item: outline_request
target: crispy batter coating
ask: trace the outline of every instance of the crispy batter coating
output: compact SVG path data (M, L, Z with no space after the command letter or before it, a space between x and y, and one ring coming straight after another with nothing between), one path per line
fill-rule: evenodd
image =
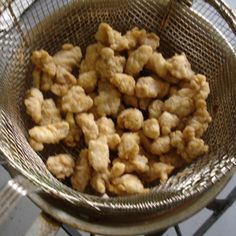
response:
M54 77L44 72L41 73L40 84L40 89L43 91L50 91L53 85L54 80L53 82Z
M36 88L32 88L26 92L26 98L24 102L26 109L26 113L31 116L31 117L36 124L40 123L40 122L42 118L42 109L43 99L43 95L40 90L39 90Z
M29 134L32 139L39 143L54 144L58 143L59 141L63 139L68 135L69 129L69 125L67 122L63 121L59 122L42 126L34 126L33 128L29 129Z
M135 81L133 77L129 75L122 73L116 73L115 75L110 78L110 82L116 87L117 87L120 92L126 94L130 96L134 95L135 89Z
M179 123L179 119L176 115L165 111L166 112L163 112L161 116L159 118L159 123L161 127L161 131L163 135L168 135L171 131L173 128L177 127Z
M132 52L130 54L127 60L126 66L125 68L125 72L130 75L134 76L138 74L143 68L148 61L152 54L152 47L151 47L147 45L143 45L141 46Z
M82 53L80 47L76 46L74 46L71 44L64 44L63 46L62 44L62 49L55 54L54 53L53 59L54 63L58 66L62 67L68 71L69 72L71 72L73 68L78 67L80 62L82 58Z
M126 165L123 163L118 161L118 162L113 163L111 170L111 176L112 178L119 177L125 173L125 171Z
M73 173L70 179L72 186L72 188L81 192L84 192L85 189L89 183L92 174L92 170L89 164L88 157L88 150L86 149L82 149L80 152L79 157L76 162L75 165Z
M143 29L141 30L136 27L135 27L129 31L126 32L125 36L128 40L129 49L132 49L142 45L146 45L151 46L153 50L156 50L159 46L160 40L158 36L154 33L147 33L146 30Z
M151 144L150 149L150 150L152 154L161 155L170 151L171 146L170 145L170 137L168 136L161 136L154 140L155 141Z
M86 50L85 58L81 61L80 68L80 72L81 74L85 72L91 71L95 69L95 66L96 62L100 56L100 52L102 48L104 48L105 47L101 45L103 44L97 43L93 44L92 44L87 47Z
M149 106L148 105L149 118L154 118L158 119L161 115L163 110L163 105L164 105L163 101L156 99L158 100L153 100Z
M150 98L139 98L139 108L144 111L146 111L147 110L149 106L152 101L152 99Z
M47 74L51 76L55 76L56 74L56 65L52 57L44 50L40 50L38 51L34 51L32 54L31 59L33 64L38 68Z
M74 113L83 112L89 110L93 105L93 101L90 97L85 94L83 88L78 85L77 86L73 86L62 98L62 108L64 112L70 112Z
M61 121L62 120L61 116L60 111L56 106L56 105L53 99L45 99L42 104L41 112L42 116L40 123L40 125L46 125L56 123Z
M112 48L113 50L118 51L122 51L126 49L128 49L128 39L125 37L121 35L121 33L113 29L112 28L111 26L105 23L101 23L99 26L97 31L95 35L96 40L101 43Z
M161 53L155 52L153 52L153 53L150 57L146 65L145 66L146 68L151 70L153 72L159 76L164 79L166 78L168 72L167 67L167 62L164 58Z
M97 138L99 139L89 141L88 150L88 156L90 165L91 165L96 172L98 172L102 173L107 171L108 170L108 166L110 162L109 155L109 148L106 141L106 138L102 137Z
M174 165L173 167L172 165L160 162L152 162L151 161L150 166L148 173L147 171L145 177L145 181L150 182L155 181L153 180L159 179L161 183L165 183L167 181L168 177L174 169Z
M98 79L95 71L94 70L90 70L92 71L85 72L79 75L78 81L78 85L82 87L85 91L86 93L90 93L94 91L97 85L97 81Z
M43 144L38 142L31 138L28 139L30 140L28 140L31 147L36 151L42 151L44 149L44 145Z
M160 126L158 120L154 118L152 118L145 120L143 123L143 131L144 135L148 137L149 138L153 139L157 139L160 135Z
M81 128L86 140L88 141L92 139L96 139L97 138L99 133L97 125L94 119L94 117L92 113L81 113L77 115L76 116L76 121L77 123L80 127Z
M63 141L69 147L76 147L79 143L82 133L82 131L80 127L76 124L75 118L73 113L69 113L69 111L66 115L65 120L68 122L69 126L69 132L68 134Z
M120 136L116 133L115 132L115 128L114 123L112 120L112 119L106 117L102 117L96 121L96 123L98 127L99 132L99 136L106 136L107 142L108 145L111 150L115 150L118 146L121 141Z
M98 88L99 94L94 100L94 105L96 106L98 115L102 116L106 115L110 116L116 116L119 110L120 104L120 92L111 85L103 82L101 82Z
M104 194L106 191L106 186L108 183L109 173L108 171L106 172L101 173L95 172L94 172L92 177L90 183L93 189L99 193Z
M139 151L139 147L140 139L137 133L124 133L121 137L121 141L118 147L118 154L119 158L124 159L131 159L138 155Z
M48 169L56 178L60 179L64 179L67 177L71 176L73 172L75 164L73 158L68 154L60 154L53 156L49 156L47 160L46 165Z
M140 77L137 82L135 88L136 96L140 98L157 98L163 97L163 91L164 87L168 86L169 87L169 85L167 85L167 83L160 80L154 79L154 78L150 76L146 76L144 77Z
M130 195L140 193L144 193L148 191L148 189L145 189L141 181L136 175L130 174L125 174L120 177L115 178L111 181L111 185L109 189L109 191L114 193L118 195Z
M204 142L203 140L195 136L195 132L194 128L190 126L186 126L186 127L183 132L179 131L176 131L171 134L171 145L175 148L177 149L177 153L187 162L191 162L198 157L208 152L208 147Z
M125 57L121 56L116 56L114 52L111 48L106 47L100 50L100 57L97 59L95 67L96 67L96 71L101 78L104 79L108 79L108 80L116 73L123 73L124 68L125 64Z
M161 162L175 167L176 168L180 168L186 165L186 162L185 161L180 155L176 153L177 152L173 150L169 152L160 156L160 160Z
M140 129L141 129L143 122L143 116L141 111L135 108L129 108L127 109L126 109L119 114L117 119L117 123L120 128L127 129L131 131L137 131Z
M166 66L169 73L176 78L180 80L185 79L189 80L194 74L194 73L191 68L191 66L185 54L184 53L180 54L181 55L175 54L174 56L167 60L167 64Z

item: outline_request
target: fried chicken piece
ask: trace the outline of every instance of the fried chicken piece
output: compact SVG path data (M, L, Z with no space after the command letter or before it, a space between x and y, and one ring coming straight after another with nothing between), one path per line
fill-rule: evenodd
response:
M185 162L183 158L180 158L182 157L178 154L177 154L175 150L173 150L169 152L160 156L160 162L173 166L176 168L180 168L186 165L186 160Z
M69 132L68 134L63 141L69 147L76 147L78 144L80 140L81 134L82 136L82 131L81 129L76 123L74 116L74 115L75 114L67 112L65 120L68 122L69 126Z
M59 141L63 139L68 135L69 129L69 125L67 122L63 121L59 122L42 126L36 126L30 129L29 128L29 133L30 137L38 143L55 144L59 142Z
M119 91L109 84L104 82L100 82L98 88L99 94L94 100L94 105L96 106L98 115L103 116L105 115L110 116L116 116L119 110L120 104L120 95Z
M68 84L65 84L53 83L50 88L50 91L57 96L61 97L65 96L68 92L70 88Z
M53 81L54 77L49 75L49 74L42 72L41 74L40 85L40 89L43 91L50 91L53 84Z
M195 109L195 107L193 99L187 96L181 96L177 94L175 95L173 95L168 98L164 103L164 107L163 109L171 113L175 114L180 117L185 117L190 115Z
M44 145L43 144L38 142L31 138L28 139L30 140L28 140L31 147L36 151L42 151L44 149Z
M46 163L47 168L56 178L60 179L64 179L72 175L75 164L73 158L68 154L60 154L53 156L49 156Z
M135 108L130 108L126 109L119 114L117 119L117 123L120 128L127 129L133 131L137 131L142 128L143 120L143 116L141 111Z
M207 105L205 100L203 99L197 99L199 100L195 101L196 106L196 110L193 114L187 121L187 125L191 126L195 131L196 137L201 137L208 127L209 123L213 120L212 119L208 111L207 110Z
M143 29L141 30L136 27L135 27L129 31L126 32L125 36L128 40L129 49L132 49L137 47L141 45L147 45L152 47L153 51L156 50L157 47L159 47L160 40L158 36L154 33L147 33L146 30Z
M24 101L24 102L26 109L26 113L31 116L32 120L37 124L40 123L40 122L42 118L42 109L43 99L43 95L40 90L39 90L36 88L30 88L26 93L26 98Z
M130 164L133 166L135 172L140 173L141 173L145 172L149 170L148 162L148 158L146 156L142 155L136 155L133 159L129 160Z
M137 75L143 68L148 61L152 54L152 49L151 47L146 45L143 45L141 46L132 52L130 54L127 60L125 71L125 73L126 73L133 76Z
M161 116L159 118L159 122L161 129L162 134L164 135L168 135L171 131L173 128L177 127L179 123L179 119L175 114L171 114L171 113L164 111L166 112L163 112Z
M186 127L183 132L179 131L175 131L175 132L171 134L171 145L175 148L177 149L177 152L186 162L190 163L198 157L208 152L208 147L204 142L202 139L196 137L194 128L190 126L186 126Z
M153 100L151 104L148 106L149 118L154 118L158 119L161 115L163 110L163 105L164 105L163 101L156 99L158 100Z
M95 71L93 70L91 71L85 72L79 75L78 83L76 83L84 89L86 93L90 93L93 92L97 85L97 81L98 79Z
M150 57L145 67L153 72L159 76L163 79L165 79L167 76L168 71L167 68L167 62L164 57L163 57L161 53L155 52L153 52L153 53Z
M109 191L114 193L118 195L130 195L135 194L148 192L148 189L145 189L140 179L135 175L130 174L126 174L119 177L115 178L111 180L111 186L109 186Z
M157 139L160 135L160 126L158 120L154 118L152 118L145 120L143 123L143 131L144 135L151 139Z
M54 53L53 59L54 63L58 66L62 67L69 72L71 72L73 68L78 67L80 62L82 58L82 53L80 47L76 46L74 46L71 44L64 44L63 46L62 44L62 49L55 54Z
M140 138L140 142L142 146L145 150L146 152L150 152L150 148L153 140L149 139L145 134L144 136L143 130L140 130L138 133L138 134Z
M153 154L157 155L161 155L170 151L171 146L170 143L170 137L168 136L161 136L154 140L155 141L151 144L150 148L150 152Z
M145 172L149 170L148 162L148 158L146 156L138 154L139 155L134 156L132 159L128 159L128 160L117 158L112 161L113 166L119 165L117 166L121 165L120 169L121 168L123 167L121 166L124 165L124 170L120 176L124 173L133 173L133 172L137 173L141 173ZM122 169L119 170L121 171L117 170L118 174L119 172L120 174ZM117 175L116 177L118 177Z
M121 141L118 147L118 155L120 159L131 159L138 155L139 151L139 147L140 139L137 133L124 133L121 137Z
M77 115L76 116L76 121L77 123L80 127L81 128L86 140L88 141L93 139L97 139L99 133L97 125L94 119L94 117L92 113L82 113Z
M122 73L116 73L115 75L110 78L110 82L116 87L117 87L120 92L126 94L130 96L134 95L135 89L135 81L133 77L129 75Z
M123 163L119 161L115 162L113 160L113 164L111 170L111 176L112 178L119 177L125 173L125 171L126 165Z
M189 81L194 74L194 73L191 68L191 66L185 54L183 53L181 54L176 54L172 57L167 60L167 62L166 66L169 73L176 78L180 80L185 79Z
M149 171L145 173L144 179L148 182L151 182L155 180L160 179L160 181L162 184L166 182L168 178L168 177L174 169L174 165L173 167L172 165L160 162L150 162L149 167Z
M100 52L103 47L104 49L104 46L103 45L99 43L97 43L89 45L86 49L85 59L81 61L80 68L80 74L84 73L85 72L93 71L95 68L96 62L100 56Z
M93 105L93 101L90 97L85 94L83 88L77 85L78 86L73 86L68 92L67 94L62 97L62 110L65 112L70 112L74 113L83 112L89 110Z
M106 191L106 185L108 185L109 173L110 172L106 171L102 173L94 172L92 177L90 183L93 189L99 193L104 194Z
M89 183L90 180L92 175L92 170L89 164L88 157L88 149L82 149L80 152L79 157L76 162L75 165L73 173L70 179L72 186L72 188L78 191L83 192Z
M134 156L133 158L128 160L117 158L112 161L113 165L118 164L123 164L125 166L124 173L136 173L140 174L144 172L148 171L149 168L148 163L148 158L146 156L138 154L139 155Z
M121 140L119 135L115 133L115 127L113 122L112 119L104 117L102 117L96 121L98 128L99 132L99 136L106 136L107 142L108 145L111 150L115 150L119 144Z
M108 166L110 162L109 155L109 148L107 144L106 138L103 136L95 140L90 140L88 146L88 156L90 165L91 165L96 172L98 172L102 173L107 171L108 170Z
M64 85L62 84L67 84L70 88L73 84L74 86L77 82L77 81L73 74L72 74L63 67L61 66L57 66L56 76L54 80L55 80L55 83L58 83Z
M110 118L104 117L100 117L102 118L99 118L96 122L97 125L99 130L99 134L104 135L114 134L115 132L115 125L112 119Z
M56 65L52 57L44 50L40 50L38 51L34 51L32 54L31 59L33 64L38 68L50 76L52 76L52 77L56 75L56 69L57 71Z
M56 105L53 99L45 99L42 104L41 112L42 116L40 123L40 125L46 125L56 123L61 121L62 120L61 116L60 111L56 106Z
M57 70L56 75L51 84L50 87L51 92L58 96L62 96L66 95L71 87L77 83L77 81L75 77L69 72L64 68L60 66L57 66Z
M106 47L100 50L100 57L97 59L95 67L98 74L100 78L109 80L109 79L117 73L123 73L124 68L125 64L125 57L121 56L115 56L114 51L110 48Z
M150 76L146 76L144 77L140 77L137 82L135 88L136 96L140 98L157 98L163 97L163 91L167 85L168 88L170 86L166 83L160 80L154 79L154 78Z
M126 49L128 49L128 39L125 37L121 35L121 33L113 29L112 28L111 26L105 23L101 23L99 26L97 31L95 35L96 40L101 43L112 48L113 50L118 51L122 51Z

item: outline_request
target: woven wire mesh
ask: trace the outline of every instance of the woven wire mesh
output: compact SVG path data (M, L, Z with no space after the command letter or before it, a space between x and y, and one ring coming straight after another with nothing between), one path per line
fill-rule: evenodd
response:
M236 92L236 70L234 69L236 62L235 52L236 36L227 21L222 16L210 3L214 3L214 0L206 2L202 0L193 1L192 9L180 1L171 1L171 5L166 1L149 0L145 1L137 0L131 1L121 0L117 1L112 0L69 1L65 0L45 1L35 1L20 19L13 18L15 13L10 7L9 13L13 21L12 27L8 21L4 22L10 27L2 35L0 39L1 50L0 67L1 80L0 93L1 114L0 127L0 148L10 164L44 190L62 199L69 201L86 210L88 214L95 211L101 215L126 216L133 214L137 216L147 216L169 210L190 198L202 193L236 165L236 138L235 134L236 126L235 98ZM161 44L160 51L167 57L172 55L176 52L185 52L193 67L196 72L205 74L208 78L211 90L208 105L213 121L204 137L210 148L210 152L185 169L180 173L172 176L165 184L154 187L150 193L138 196L110 198L106 199L76 192L57 180L48 172L43 161L44 157L39 155L33 151L27 141L27 131L30 123L29 119L25 114L23 103L26 89L30 87L32 80L31 75L30 55L33 50L43 48L51 54L55 53L63 43L69 42L80 46L84 51L87 45L94 42L94 35L100 22L106 22L119 31L124 32L135 26L156 32L161 37Z

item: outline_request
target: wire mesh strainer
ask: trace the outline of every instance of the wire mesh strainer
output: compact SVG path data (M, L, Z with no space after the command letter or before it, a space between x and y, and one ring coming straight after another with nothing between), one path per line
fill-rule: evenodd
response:
M38 0L17 20L16 10L11 8L11 3L7 4L11 21L2 19L5 26L0 34L0 69L1 81L0 90L1 94L0 103L0 149L10 164L35 184L47 192L72 203L85 210L87 214L98 213L103 216L147 216L165 211L177 206L186 200L202 193L236 165L236 138L235 134L236 126L236 85L235 81L236 75L236 18L223 2L219 0L194 0L191 9L188 5L190 1L138 0L131 1L123 0L92 0L76 1L62 0L48 1ZM23 102L26 90L31 84L31 76L30 55L33 50L43 48L53 55L63 43L69 42L78 45L84 50L86 46L94 41L94 36L99 22L106 22L116 29L123 32L135 26L156 32L161 38L161 52L167 57L172 55L176 52L185 52L193 67L196 72L205 74L208 78L211 90L208 105L213 121L204 138L210 147L210 152L185 169L179 174L173 176L164 184L156 187L148 194L137 196L111 198L107 199L76 192L54 178L48 171L43 162L44 156L40 156L32 150L27 141L27 132L30 122L25 113Z

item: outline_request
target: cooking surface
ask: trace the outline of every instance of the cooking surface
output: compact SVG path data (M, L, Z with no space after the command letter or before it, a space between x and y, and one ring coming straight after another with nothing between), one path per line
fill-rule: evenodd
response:
M40 212L40 209L33 204L29 199L23 198L16 208L13 211L7 221L0 226L0 235L7 236L18 235L25 235L28 229L36 218ZM217 236L224 235L226 231L228 236L235 236L236 228L235 222L236 214L236 201L211 228L203 235L210 236ZM210 210L204 209L192 217L178 225L181 231L184 236L192 235L205 221L212 213ZM219 195L218 198L222 198L226 197L231 190L236 186L236 174L233 177L224 189ZM10 178L7 172L0 166L0 190L4 185ZM177 235L175 229L172 227L163 234L165 236L173 236ZM225 0L232 8L236 9L236 0ZM61 229L57 234L57 236L61 236L70 235ZM81 233L81 235L90 235L85 233Z

